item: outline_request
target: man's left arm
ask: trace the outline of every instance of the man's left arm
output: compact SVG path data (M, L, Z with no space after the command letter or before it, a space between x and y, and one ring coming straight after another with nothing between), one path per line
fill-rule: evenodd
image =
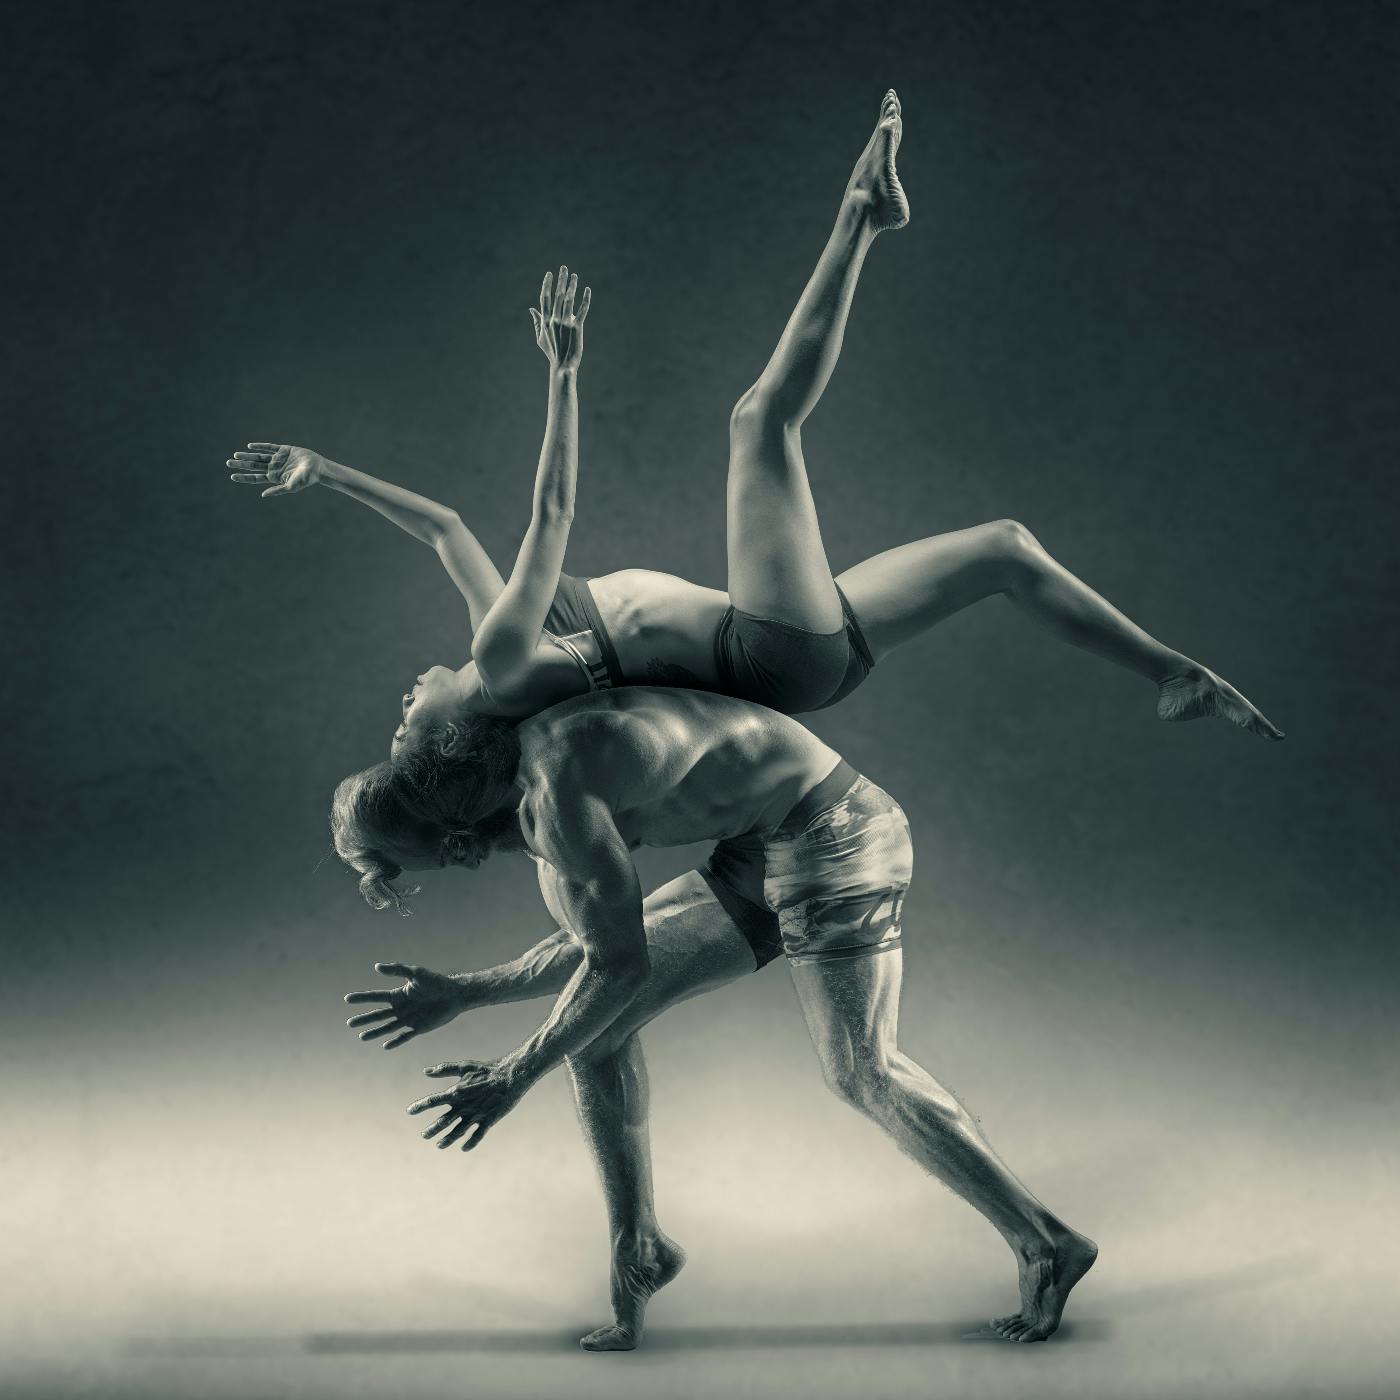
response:
M438 1147L452 1146L475 1125L477 1130L463 1150L476 1146L489 1128L512 1108L531 1086L570 1055L586 1047L626 1009L649 974L641 887L633 862L606 803L569 775L548 795L531 799L532 845L552 870L559 912L583 948L583 962L570 979L545 1023L516 1050L494 1064L470 1062L439 1067L444 1073L462 1075L459 1084L447 1092L425 1097L409 1107L412 1114L439 1107L446 1111L422 1136L439 1137Z

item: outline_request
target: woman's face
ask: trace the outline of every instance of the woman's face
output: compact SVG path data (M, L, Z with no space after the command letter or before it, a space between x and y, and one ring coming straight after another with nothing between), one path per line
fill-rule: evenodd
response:
M412 690L402 697L402 719L391 744L391 755L396 754L405 740L438 722L454 717L459 704L457 673L446 666L432 666L417 678Z

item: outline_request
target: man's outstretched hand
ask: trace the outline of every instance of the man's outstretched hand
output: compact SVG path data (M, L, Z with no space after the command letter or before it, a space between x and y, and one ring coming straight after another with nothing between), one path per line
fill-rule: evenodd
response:
M439 1028L467 1008L468 1002L464 987L452 978L420 966L394 962L379 962L374 965L378 973L407 979L403 986L390 989L358 991L347 994L344 999L348 1003L388 1003L375 1009L352 1016L347 1023L351 1028L366 1027L359 1033L362 1041L385 1040L383 1048L392 1049L406 1043L417 1035Z
M421 1135L427 1140L442 1134L435 1145L441 1149L453 1145L475 1126L473 1137L461 1143L463 1151L470 1151L479 1145L488 1130L517 1104L530 1085L510 1076L501 1064L468 1060L457 1062L446 1062L424 1070L429 1077L459 1077L459 1083L451 1090L427 1096L410 1105L408 1112L414 1114L437 1108L447 1110Z

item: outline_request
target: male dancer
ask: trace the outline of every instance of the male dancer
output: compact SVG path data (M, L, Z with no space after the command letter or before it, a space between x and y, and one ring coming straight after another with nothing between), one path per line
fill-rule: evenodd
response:
M512 968L485 976L508 999L534 993L536 981L565 985L548 1020L522 1046L496 1063L450 1062L427 1072L460 1082L413 1104L409 1111L444 1110L423 1136L473 1149L531 1086L563 1060L570 1065L585 1131L603 1181L612 1227L614 1323L581 1339L589 1350L631 1349L640 1339L646 1302L684 1263L684 1254L657 1226L651 1200L645 1070L636 1031L664 1008L786 954L810 1033L830 1088L884 1129L904 1151L977 1208L1002 1234L1018 1259L1021 1311L992 1325L1009 1341L1041 1341L1056 1330L1069 1292L1095 1260L1097 1247L1042 1206L1002 1162L957 1100L897 1047L897 1010L902 968L900 911L913 864L907 821L897 804L794 720L748 702L694 691L635 687L580 696L518 725L518 761L455 796L479 816L443 831L407 813L401 822L377 790L357 829L386 858L409 870L457 863L474 869L492 851L525 850L536 860L545 901L563 930ZM396 991L354 993L346 1000L389 1003L350 1022L381 1022L361 1038L404 1040L448 1018L458 983L399 964L380 965L410 980ZM680 880L653 897L649 929L631 848L680 845L718 837L707 871Z

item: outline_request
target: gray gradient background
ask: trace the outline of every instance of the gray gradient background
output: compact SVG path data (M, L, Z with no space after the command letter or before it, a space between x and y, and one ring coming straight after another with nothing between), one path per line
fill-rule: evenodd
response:
M45 4L6 13L7 341L6 943L2 1327L6 1393L134 1395L587 1394L1360 1394L1384 1391L1394 1363L1395 733L1397 8L1375 4L957 4L612 6ZM1050 641L999 601L981 605L891 661L816 730L905 804L918 848L906 930L905 1042L962 1095L1030 1186L1104 1247L1063 1340L1035 1349L957 1343L957 1328L1012 1303L1012 1263L992 1230L825 1094L783 966L679 1009L649 1033L661 1220L693 1253L691 1269L654 1310L654 1344L632 1358L583 1358L570 1339L604 1315L605 1228L562 1076L552 1077L470 1158L428 1150L402 1112L431 1059L509 1049L546 1004L485 1012L391 1057L354 1041L338 999L385 956L456 969L509 957L547 928L528 863L429 877L412 921L371 913L326 851L325 806L336 779L384 751L402 684L425 663L463 657L464 611L429 551L330 494L266 503L227 484L221 460L248 438L297 440L456 504L502 562L525 525L545 384L525 313L545 269L566 259L592 285L574 571L646 564L721 584L726 410L763 363L819 249L886 85L904 97L911 228L879 241L866 267L838 374L805 434L830 556L838 568L903 539L1010 514L1157 635L1222 670L1290 733L1274 747L1217 725L1159 726L1144 682ZM686 852L645 856L648 879L685 868Z

